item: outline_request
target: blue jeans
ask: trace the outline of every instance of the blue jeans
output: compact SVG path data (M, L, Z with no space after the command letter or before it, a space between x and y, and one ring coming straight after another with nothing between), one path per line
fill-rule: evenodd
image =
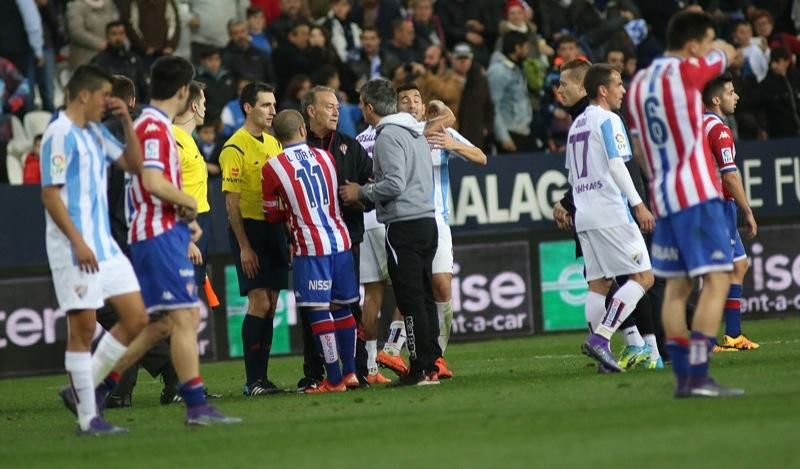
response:
M54 86L56 62L55 61L55 51L51 48L46 48L43 50L44 64L40 67L35 65L35 57L33 66L35 70L33 74L29 74L29 77L34 76L39 92L42 104L42 109L51 112L55 110L54 101ZM31 90L34 90L32 85Z

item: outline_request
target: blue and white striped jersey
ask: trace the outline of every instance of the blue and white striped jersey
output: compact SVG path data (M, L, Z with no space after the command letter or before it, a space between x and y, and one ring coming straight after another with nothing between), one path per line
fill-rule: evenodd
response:
M435 217L446 224L449 224L449 205L448 203L450 186L449 173L449 160L457 157L462 158L458 153L441 149L432 149L431 153L433 168ZM470 146L475 146L453 128L447 128L446 130L452 138L463 144Z

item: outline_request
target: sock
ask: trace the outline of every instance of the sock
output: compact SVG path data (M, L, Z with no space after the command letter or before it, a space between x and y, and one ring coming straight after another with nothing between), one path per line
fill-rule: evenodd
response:
M367 340L366 343L366 348L368 356L367 362L367 366L369 370L377 369L378 367L376 359L377 357L377 340Z
M709 364L709 353L716 341L714 337L709 337L702 333L698 332L692 332L690 337L689 350L689 373L693 378L700 377L704 377L708 376Z
M650 357L651 361L655 361L661 358L660 353L658 347L656 336L653 334L647 334L643 336L644 342L651 347L651 353Z
M406 340L405 323L401 320L391 322L387 341L384 346L383 351L392 356L398 356Z
M338 345L340 358L342 363L342 371L345 376L356 371L355 363L356 345L356 322L349 308L343 308L336 311L331 312L334 322L337 343Z
M326 373L328 382L334 385L338 385L342 380L342 372L339 366L339 359L337 343L336 332L333 319L329 311L308 311L307 313L311 327L315 340L315 345L325 364Z
M259 357L259 365L261 372L261 378L266 381L268 377L268 373L269 361L274 334L274 320L271 318L264 318L263 323L260 340Z
M438 342L443 355L445 351L449 341L450 334L453 315L452 301L447 302L437 302L436 305L439 323L439 331Z
M112 392L113 392L116 386L120 379L120 374L116 372L112 371L96 388L97 395L106 396Z
M677 380L677 385L679 388L685 385L688 379L689 373L689 340L684 337L676 337L674 338L668 338L666 342L666 347L669 352L671 359L672 368Z
M242 325L242 341L246 375L246 383L248 386L260 380L264 373L263 363L261 357L261 341L264 319L253 315L247 314L244 319Z
M127 348L115 338L112 334L107 332L102 336L92 357L92 373L93 383L97 385L101 384L124 354Z
M593 333L596 329L605 313L605 297L598 293L589 291L585 305L585 317L590 333Z
M68 374L70 385L74 394L76 403L78 418L78 422L81 429L88 430L91 420L97 416L97 410L95 398L95 387L92 378L92 358L90 352L73 352L67 351L65 354L65 368Z
M202 377L198 376L181 385L178 391L180 395L185 401L187 408L191 408L200 406L206 404L206 400L203 381Z
M597 326L595 333L609 340L613 334L624 320L632 313L638 302L646 291L636 282L629 280L621 287L616 291L600 325Z
M741 307L742 285L736 284L731 284L729 291L728 298L725 304L724 312L725 330L725 335L735 338L741 335Z
M625 344L628 346L637 347L644 347L645 342L638 329L635 325L624 329L623 330Z

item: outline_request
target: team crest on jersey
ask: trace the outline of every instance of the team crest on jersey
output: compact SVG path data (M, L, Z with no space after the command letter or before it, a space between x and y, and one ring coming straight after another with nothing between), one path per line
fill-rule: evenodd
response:
M79 284L74 287L74 290L77 295L80 299L83 299L86 294L88 290L88 286L85 284Z
M728 164L733 163L734 159L733 154L730 148L723 148L721 153L722 155L723 162L724 164Z
M159 160L159 141L154 139L150 139L145 141L145 153L144 158L148 160Z
M347 144L343 143L339 146L339 148L342 154L344 154L346 153L348 148Z
M643 259L643 255L641 252L637 252L631 256L631 258L637 265L641 265L642 259Z
M59 176L64 174L66 167L66 158L62 155L54 155L51 159L51 166L50 171L52 176Z
M627 147L627 143L624 135L618 132L615 136L616 146L619 151L624 151Z
M723 130L720 134L718 139L721 140L725 139L729 139L730 137L729 133L727 131Z

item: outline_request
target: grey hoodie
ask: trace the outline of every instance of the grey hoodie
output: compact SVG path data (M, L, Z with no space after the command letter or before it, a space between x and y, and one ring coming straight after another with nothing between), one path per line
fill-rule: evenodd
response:
M358 198L375 203L378 220L383 223L434 217L433 190L433 172L430 146L423 135L424 123L419 123L409 113L399 113L383 117L376 127L377 135L373 156L373 170L375 182L361 187Z

